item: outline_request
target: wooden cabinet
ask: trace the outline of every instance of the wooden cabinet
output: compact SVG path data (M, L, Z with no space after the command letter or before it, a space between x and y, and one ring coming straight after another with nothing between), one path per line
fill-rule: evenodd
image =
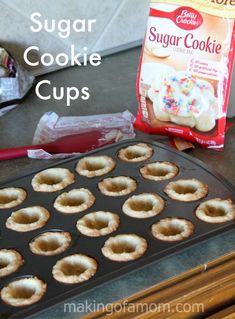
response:
M231 319L235 318L235 252L198 267L171 279L115 303L107 308L99 312L87 315L84 319L103 319L109 316L113 319L129 319L133 318L138 319L195 319L203 318L214 319L223 319L221 318Z

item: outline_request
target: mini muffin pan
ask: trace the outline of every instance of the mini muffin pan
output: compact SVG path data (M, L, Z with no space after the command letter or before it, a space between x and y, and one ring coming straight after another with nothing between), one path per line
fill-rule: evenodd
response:
M27 199L20 205L12 209L0 209L0 249L16 249L23 257L25 263L14 273L0 279L0 290L14 280L26 277L37 277L47 284L47 290L43 298L35 304L25 307L12 307L0 301L0 319L15 318L25 318L69 298L76 296L106 282L170 255L220 233L235 227L235 221L219 224L208 224L198 219L195 215L195 210L201 202L214 198L230 199L235 203L235 188L221 176L211 170L201 162L189 156L158 143L150 141L128 140L105 148L93 151L85 155L106 155L112 157L116 163L115 168L107 174L93 178L88 178L78 175L75 171L77 161L85 156L80 156L58 163L50 167L66 168L75 174L75 183L68 186L63 190L52 193L34 192L31 183L32 179L37 172L31 174L0 185L0 188L11 187L21 187L27 192ZM78 284L64 284L55 280L52 275L52 269L58 260L75 253L87 255L94 258L98 264L98 269L95 275L88 281ZM145 238L148 244L147 250L141 258L128 262L115 262L108 259L102 254L101 249L108 238L120 234L129 234L133 233ZM76 226L77 220L85 215L95 211L108 211L118 214L120 218L120 225L116 231L103 237L87 237L78 232ZM4 224L12 212L21 208L39 205L45 207L50 213L50 219L43 228L24 233L17 232L6 228ZM165 201L165 208L159 215L144 219L139 219L128 216L122 212L122 207L125 201L132 196L143 193L155 193L161 196ZM167 217L175 217L187 219L194 224L194 232L192 236L180 242L166 242L155 239L151 233L151 225ZM68 232L72 235L72 241L67 250L60 254L52 256L44 256L33 254L29 248L29 243L35 238L42 233L54 230ZM182 202L170 199L163 190L170 181L195 178L207 184L209 188L208 196L198 201L190 202ZM76 188L88 188L96 198L94 205L83 212L72 214L64 214L56 210L53 206L55 199L61 194ZM113 197L103 195L98 188L98 183L106 177L129 176L137 182L137 187L135 191L125 196ZM171 180L156 181L144 179L140 173L140 168L149 163L165 161L177 164L180 173ZM131 163L121 161L118 157L118 153L122 148L142 142L153 148L153 155L146 161Z

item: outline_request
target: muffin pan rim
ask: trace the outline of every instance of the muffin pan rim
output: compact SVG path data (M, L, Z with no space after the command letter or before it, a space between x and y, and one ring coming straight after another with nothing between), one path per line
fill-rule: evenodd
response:
M78 160L86 156L91 156L98 152L103 152L112 148L117 147L125 147L125 144L136 144L142 142L148 144L153 144L154 147L159 147L178 156L182 157L199 166L215 177L221 182L235 192L235 186L230 182L221 174L212 168L211 168L206 164L202 161L185 153L176 150L159 142L154 141L149 139L131 139L127 140L96 149L84 154L76 155L67 159L63 160L59 160L55 162L51 165L45 166L40 169L33 170L21 176L15 178L7 179L0 183L0 190L6 184L12 183L29 176L34 175L44 170L51 168L58 167L58 164L62 168L61 166L65 164L73 161ZM155 154L158 155L154 149L153 156L145 161L134 163L129 163L131 167L131 165L137 165L140 170L140 165L144 163L151 163L151 159ZM103 177L103 180L107 174L104 175L95 177L89 180L91 181ZM75 169L75 164L74 169L75 178L80 176ZM115 154L115 159L119 161L118 154L118 149ZM20 187L25 190L25 188L20 186L13 186L17 188ZM70 188L73 184L66 186ZM2 209L3 212L6 209ZM9 185L5 187L10 187Z

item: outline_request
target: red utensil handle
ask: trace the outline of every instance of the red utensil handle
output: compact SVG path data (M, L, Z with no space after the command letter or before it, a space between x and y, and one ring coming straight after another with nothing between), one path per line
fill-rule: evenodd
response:
M0 150L0 160L5 160L19 158L23 157L27 157L27 150L32 149L38 149L42 147L41 145L29 145L31 146L26 146L14 148L4 149Z
M42 149L48 152L53 153L70 153L77 152L84 153L97 148L103 145L110 144L114 142L114 140L109 140L105 141L104 133L98 130L95 130L90 132L73 135L63 137L53 142L45 144L37 145L30 145L21 147L5 149L0 150L0 160L5 160L18 158L23 157L27 157L27 151L30 150Z

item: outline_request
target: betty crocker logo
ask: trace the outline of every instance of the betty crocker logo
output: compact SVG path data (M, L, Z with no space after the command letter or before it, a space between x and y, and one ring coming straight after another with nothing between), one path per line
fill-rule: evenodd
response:
M175 23L181 28L187 30L193 30L198 28L202 25L203 21L203 18L201 14L196 10L192 8L188 7L181 7L176 10L175 11Z
M159 10L158 10L151 8L150 11L150 16L158 17L163 18L167 18L173 21L176 25L182 29L187 30L193 30L198 28L202 25L203 21L203 18L201 14L196 10L190 7L183 6L178 8L172 12L166 12Z

